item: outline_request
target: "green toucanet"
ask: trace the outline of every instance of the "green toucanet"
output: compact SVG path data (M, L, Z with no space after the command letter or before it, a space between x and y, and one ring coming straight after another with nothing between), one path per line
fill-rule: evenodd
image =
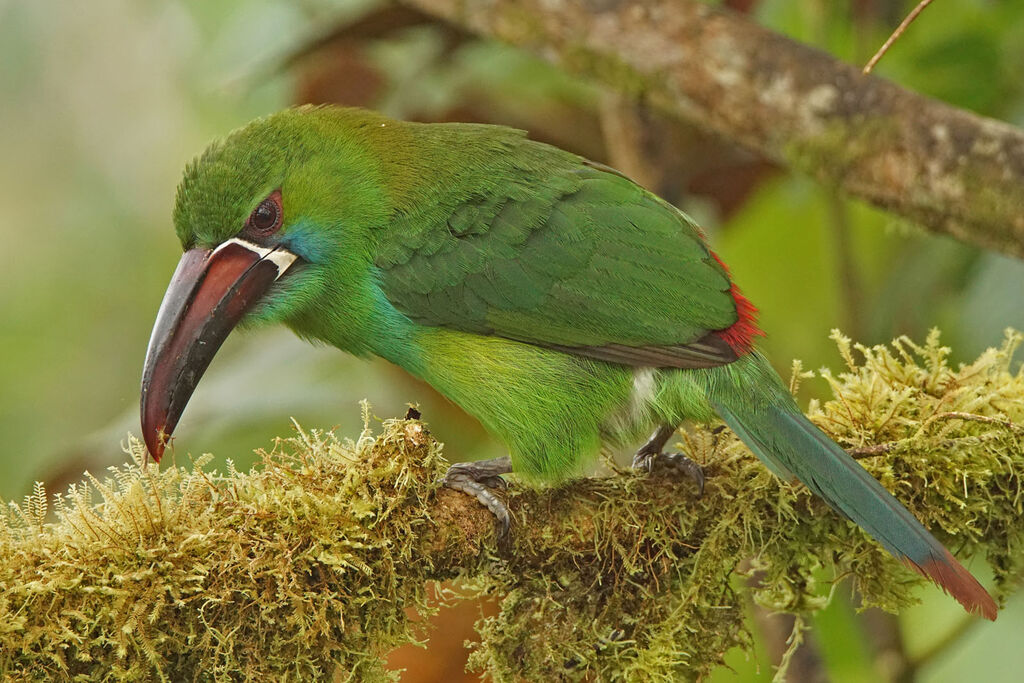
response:
M636 455L637 466L663 457L703 482L699 468L684 457L660 452L678 425L686 419L708 421L719 415L773 472L787 481L799 480L841 514L856 522L895 556L951 593L968 610L994 620L997 606L982 586L921 524L854 460L804 417L779 377L752 343L759 332L753 308L688 216L610 168L528 138L520 131L490 125L401 123L363 110L304 107L261 118L214 144L188 166L177 193L174 221L184 252L157 317L146 360L142 390L142 428L149 451L157 461L203 371L235 324L283 322L303 338L325 342L358 356L378 355L422 379L470 413L509 447L510 459L452 466L445 483L476 495L507 523L507 511L488 488L511 469L528 480L553 482L581 473L604 445L636 444L653 429L655 433Z

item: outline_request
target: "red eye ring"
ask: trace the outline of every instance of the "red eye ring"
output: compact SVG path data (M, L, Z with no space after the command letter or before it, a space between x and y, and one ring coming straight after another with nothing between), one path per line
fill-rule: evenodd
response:
M283 216L283 210L281 202L281 190L275 190L254 209L247 220L246 227L257 234L262 235L269 235L275 232L281 227Z

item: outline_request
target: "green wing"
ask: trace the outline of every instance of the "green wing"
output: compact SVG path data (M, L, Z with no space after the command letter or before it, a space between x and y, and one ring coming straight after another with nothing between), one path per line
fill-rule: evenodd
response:
M666 367L707 367L731 362L737 357L730 347L710 331L725 329L738 319L726 271L710 254L696 227L681 212L617 173L572 157L573 163L546 174L517 173L501 182L491 180L486 187L466 191L451 205L397 222L382 240L377 259L383 292L396 309L420 324L498 336L628 365Z

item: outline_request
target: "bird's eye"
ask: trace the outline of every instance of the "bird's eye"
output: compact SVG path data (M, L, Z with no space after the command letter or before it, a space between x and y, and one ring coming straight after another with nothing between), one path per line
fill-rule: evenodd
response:
M259 204L250 215L247 223L248 227L261 234L268 235L274 232L280 227L282 216L281 195L280 191L276 190Z

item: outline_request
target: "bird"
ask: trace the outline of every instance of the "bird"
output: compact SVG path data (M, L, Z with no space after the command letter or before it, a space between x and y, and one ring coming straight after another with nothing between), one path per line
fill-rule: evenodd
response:
M305 339L334 346L358 357L381 357L423 380L471 415L508 447L509 457L450 466L443 483L479 498L508 530L508 511L494 491L511 471L527 482L556 483L583 473L602 448L641 444L632 464L650 472L659 461L685 472L703 489L703 471L683 454L663 451L673 433L683 422L722 420L776 476L788 482L800 482L836 512L857 524L903 564L937 584L973 614L995 620L998 607L987 591L927 529L852 457L804 416L780 377L757 348L757 310L740 290L700 229L686 214L614 169L530 138L521 130L485 124L405 122L363 109L306 105L259 118L213 143L186 167L175 197L173 224L184 251L156 317L145 360L141 393L141 428L148 452L158 463L188 401L224 339L236 327L282 323Z

